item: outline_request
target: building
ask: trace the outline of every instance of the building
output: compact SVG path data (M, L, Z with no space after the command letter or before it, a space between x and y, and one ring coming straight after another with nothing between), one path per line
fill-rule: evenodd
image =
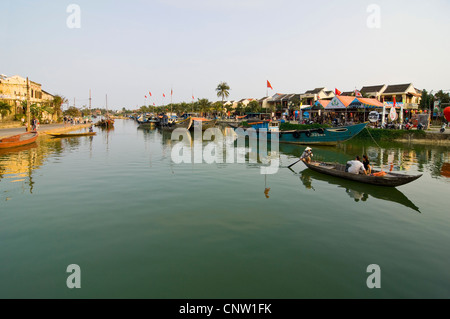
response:
M393 102L395 97L396 103L403 103L403 107L406 109L418 109L421 99L421 91L416 89L412 83L407 84L389 85L381 94L381 100L384 102Z
M309 90L302 94L300 94L300 98L303 103L305 104L312 105L318 100L330 100L334 98L335 96L334 92L328 90L324 87L322 88L317 88L313 90Z
M383 85L385 84L381 85L369 86L364 86L360 91L362 94L368 98L374 98L378 100L379 101L381 101L381 94L384 93L387 87L387 85Z
M13 107L10 116L11 117L17 114L24 114L26 110L25 111L22 103L27 100L27 83L26 79L17 75L10 77L1 74L0 79L0 100L7 103ZM42 85L33 81L29 81L30 95L30 104L39 106L49 105L50 107L53 103L54 96L42 89ZM57 114L50 114L44 111L42 115L42 120L56 120Z

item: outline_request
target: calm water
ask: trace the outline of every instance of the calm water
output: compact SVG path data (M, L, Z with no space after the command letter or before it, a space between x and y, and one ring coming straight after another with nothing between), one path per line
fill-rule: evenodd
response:
M156 131L138 129L134 121L117 121L114 131L98 131L97 136L66 139L42 138L38 144L12 153L0 152L0 298L7 298L357 298L450 298L450 213L448 209L450 178L450 148L399 144L382 144L382 149L370 143L349 143L336 147L314 148L315 159L344 162L359 154L367 153L375 165L410 174L424 173L418 181L395 189L387 189L346 181L312 172L299 163L290 170L281 167L276 175L260 175L259 164L176 164L172 161L170 136ZM81 289L69 290L66 285L66 267L77 263L81 268ZM381 268L381 289L369 290L366 285L366 267L377 263ZM285 167L297 159L305 147L280 145L280 164ZM265 188L271 188L266 199Z

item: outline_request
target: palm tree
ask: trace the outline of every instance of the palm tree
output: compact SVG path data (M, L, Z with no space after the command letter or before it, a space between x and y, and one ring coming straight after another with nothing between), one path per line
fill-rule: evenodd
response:
M217 95L217 96L222 98L222 112L223 114L224 100L224 99L229 97L229 92L230 88L228 84L225 82L220 82L216 89Z
M55 111L55 112L59 118L62 117L62 104L64 104L68 102L68 101L64 96L60 95L55 95L53 100L53 104Z
M0 114L2 117L2 118L8 115L11 111L11 106L7 103L6 102L0 101Z

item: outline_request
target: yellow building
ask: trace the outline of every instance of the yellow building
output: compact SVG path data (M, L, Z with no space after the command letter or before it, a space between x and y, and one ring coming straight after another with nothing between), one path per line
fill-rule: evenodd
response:
M25 78L17 75L10 77L4 75L0 75L0 100L7 103L12 106L10 117L14 116L16 114L25 114L22 104L27 100L27 82ZM53 105L54 96L46 91L42 90L42 85L36 82L29 81L30 91L30 104L35 104L39 107L46 105L51 106ZM57 115L43 112L42 116L42 120L53 121L57 119Z

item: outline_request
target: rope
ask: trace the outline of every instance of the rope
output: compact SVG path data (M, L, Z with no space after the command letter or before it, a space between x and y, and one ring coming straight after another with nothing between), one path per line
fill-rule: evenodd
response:
M366 127L365 127L367 131L369 134L369 135L377 146L381 149L380 145L378 144L371 134L368 128ZM383 164L381 164L381 172L383 172Z
M368 128L366 126L366 129L369 134L369 135L377 146L381 149L380 145L378 144L371 134Z

